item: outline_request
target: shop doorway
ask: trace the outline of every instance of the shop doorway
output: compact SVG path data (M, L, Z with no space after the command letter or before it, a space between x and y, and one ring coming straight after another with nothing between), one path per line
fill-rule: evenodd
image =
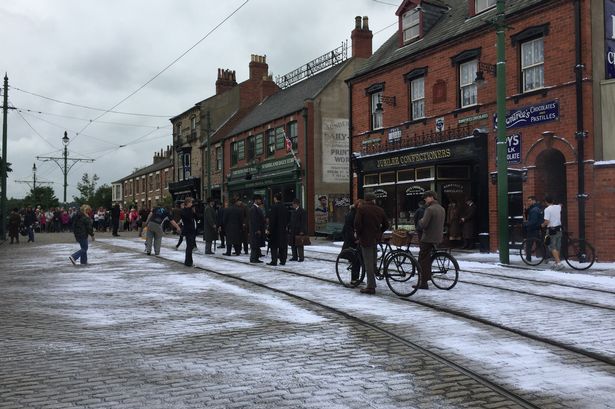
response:
M536 160L536 195L541 199L548 195L554 198L555 202L562 205L562 222L564 223L567 219L567 182L565 162L565 158L561 151L553 148L545 150L539 154Z

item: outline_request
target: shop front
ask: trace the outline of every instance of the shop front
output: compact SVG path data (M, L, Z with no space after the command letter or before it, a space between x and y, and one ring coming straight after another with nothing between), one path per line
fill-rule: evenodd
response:
M251 202L254 195L259 195L263 197L267 209L273 202L273 195L277 193L282 193L283 201L289 207L295 197L300 198L301 181L300 170L293 156L280 159L272 160L243 167L231 170L227 185L228 198L238 197L245 203Z
M461 211L468 200L473 200L478 206L477 218L474 228L483 231L488 231L488 190L487 182L488 178L485 134L477 134L465 138L417 147L360 156L356 161L359 191L359 197L370 191L376 195L376 201L385 211L392 227L410 230L414 230L414 215L425 191L433 190L437 193L441 204L448 210L455 206Z
M169 191L172 197L174 203L182 201L187 197L191 197L198 202L202 201L201 200L201 186L200 178L193 177L183 180L169 183Z

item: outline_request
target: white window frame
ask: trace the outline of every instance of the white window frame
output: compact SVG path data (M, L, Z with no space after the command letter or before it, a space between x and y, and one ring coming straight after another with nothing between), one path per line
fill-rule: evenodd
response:
M221 171L222 170L223 160L223 151L221 146L217 146L219 147L216 147L216 169L217 171Z
M475 83L476 73L478 69L478 60L467 61L459 65L460 108L463 108L477 105L478 101L477 96L477 84Z
M415 8L406 12L402 16L402 21L403 41L404 43L412 40L420 36L420 11Z
M523 92L528 92L537 89L544 88L544 37L538 38L521 43L521 54L522 88Z
M379 104L381 104L382 91L371 93L370 98L372 121L372 129L379 129L383 128L383 116L381 112L377 114L376 110Z
M488 9L495 7L497 2L496 0L475 0L475 14L480 13Z
M424 93L425 77L420 77L415 79L410 82L410 90L411 108L412 120L415 120L425 118L425 91Z

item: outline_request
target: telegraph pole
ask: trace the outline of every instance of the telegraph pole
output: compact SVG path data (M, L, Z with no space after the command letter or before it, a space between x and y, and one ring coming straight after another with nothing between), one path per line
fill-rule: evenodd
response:
M45 162L50 161L54 161L60 168L63 172L64 180L63 203L66 204L67 202L67 175L70 170L76 163L81 162L94 162L94 159L78 158L68 158L68 151L67 147L69 143L69 139L65 130L62 140L64 146L63 157L55 157L37 156L36 158ZM68 161L72 162L70 166L68 166ZM63 166L59 162L63 160Z
M6 240L7 205L7 191L6 193L8 172L7 163L7 115L9 107L8 106L8 77L5 72L3 91L3 121L2 144L2 157L0 165L0 172L2 196L0 198L0 240Z

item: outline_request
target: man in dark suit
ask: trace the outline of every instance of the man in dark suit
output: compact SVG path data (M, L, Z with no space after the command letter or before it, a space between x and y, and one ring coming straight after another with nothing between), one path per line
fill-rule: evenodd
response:
M377 267L377 245L381 238L383 233L389 226L384 210L375 203L376 197L373 193L366 193L362 204L357 210L355 217L354 225L356 233L361 249L364 261L367 277L367 284L365 288L361 289L361 293L368 294L375 294L376 283L375 279L375 275Z
M234 197L231 201L231 206L224 210L223 219L223 223L226 235L226 256L231 256L231 250L234 249L235 255L241 255L241 248L244 223L243 212L239 205L239 197Z
M119 203L116 203L112 208L111 212L112 230L112 235L116 237L120 235L118 233L120 214L120 207Z
M460 219L462 225L463 249L472 249L474 246L474 232L475 228L474 226L477 209L476 205L469 196L465 204L465 208Z
M281 266L286 264L288 240L287 238L288 212L282 201L282 197L281 193L276 193L273 198L274 199L274 203L269 212L269 224L268 229L271 252L271 262L267 264L274 266L278 264L278 258Z
M258 258L262 256L260 249L262 242L263 242L266 226L265 218L263 213L260 208L262 201L261 196L257 195L253 197L253 203L249 209L249 227L250 249L250 263L261 263L263 262Z
M307 232L307 215L305 210L301 207L300 202L296 197L293 201L293 210L291 213L291 217L289 227L289 243L291 246L292 257L289 261L295 261L304 262L304 245L296 243L296 236L304 236Z

